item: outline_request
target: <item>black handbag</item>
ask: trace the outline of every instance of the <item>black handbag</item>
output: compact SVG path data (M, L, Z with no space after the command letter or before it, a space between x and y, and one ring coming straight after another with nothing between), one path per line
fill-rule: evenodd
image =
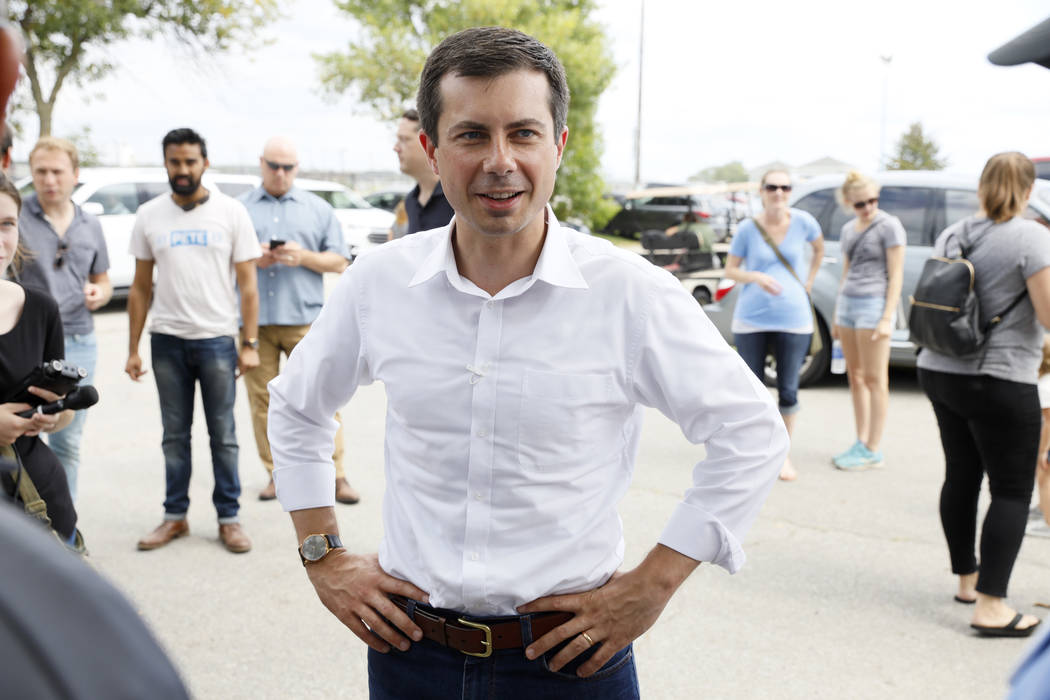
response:
M1027 294L1027 289L1004 310L982 324L980 317L980 304L975 289L975 269L966 256L971 248L968 237L970 221L966 221L958 237L959 257L932 257L926 261L913 294L910 298L911 305L908 322L911 341L917 345L951 357L965 357L973 355L982 349L992 331L1001 321ZM949 240L944 247L947 253Z

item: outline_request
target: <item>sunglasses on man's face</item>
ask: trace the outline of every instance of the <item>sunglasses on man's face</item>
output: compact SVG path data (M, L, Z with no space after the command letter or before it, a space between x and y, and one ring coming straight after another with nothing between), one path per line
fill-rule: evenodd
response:
M789 194L792 190L792 185L788 184L784 185L772 184L767 183L763 187L765 191L771 193L775 192L779 190Z
M65 255L69 247L68 241L64 239L59 242L56 252L54 263L54 268L59 269L63 266Z
M869 199L856 202L853 204L853 208L858 211L859 211L870 205L873 206L877 204L879 200L879 197L869 198Z
M297 164L286 164L278 163L273 161L265 160L266 164L271 170L275 172L279 170L283 170L287 173L291 172L295 168Z

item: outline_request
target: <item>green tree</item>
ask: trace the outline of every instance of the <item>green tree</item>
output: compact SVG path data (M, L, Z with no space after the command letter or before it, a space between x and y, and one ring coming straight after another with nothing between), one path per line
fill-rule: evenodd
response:
M921 122L914 122L901 136L897 144L895 154L886 164L886 170L941 170L945 168L948 160L940 157L940 147L924 133Z
M357 20L362 30L345 52L317 55L323 91L334 97L352 90L374 115L383 120L392 120L409 105L414 104L419 78L427 55L441 40L459 30L475 26L500 25L520 29L550 46L565 65L572 99L568 116L569 137L552 202L558 218L579 217L597 229L618 209L614 202L601 199L606 185L598 173L603 143L594 123L599 98L614 76L615 66L603 28L592 17L597 2L592 0L335 0L337 7Z
M41 136L51 134L55 105L62 88L70 82L81 86L99 79L115 68L102 51L109 44L134 36L167 36L204 51L224 50L254 38L256 31L276 16L276 0L9 0L9 20L20 27L26 42L25 67Z
M748 182L748 172L740 161L733 161L722 165L706 167L690 178L691 181L712 182L724 182L728 183L737 182Z

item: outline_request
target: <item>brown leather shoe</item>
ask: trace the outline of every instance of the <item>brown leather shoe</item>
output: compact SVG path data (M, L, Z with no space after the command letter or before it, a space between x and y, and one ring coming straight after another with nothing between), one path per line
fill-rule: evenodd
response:
M186 519L180 520L165 520L155 529L150 533L139 540L137 546L139 550L152 550L165 546L174 539L184 536L189 534L189 527Z
M341 503L348 504L355 504L359 502L360 498L359 494L348 482L346 478L337 478L335 484L336 496L336 500Z
M219 524L219 539L227 550L234 553L244 553L250 551L252 545L251 541L239 523Z
M263 501L274 500L276 497L276 493L275 484L272 478L271 478L268 484L258 495L259 500Z

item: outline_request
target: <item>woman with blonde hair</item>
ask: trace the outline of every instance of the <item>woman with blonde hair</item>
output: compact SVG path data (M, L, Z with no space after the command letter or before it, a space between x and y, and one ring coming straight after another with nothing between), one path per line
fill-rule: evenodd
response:
M982 348L968 356L954 357L923 348L918 359L920 385L930 400L937 419L945 460L945 477L940 496L940 513L953 573L959 577L955 601L975 604L970 626L984 636L1029 636L1040 620L1013 610L1005 602L1009 578L1023 539L1033 487L1041 427L1037 374L1042 358L1043 326L1050 326L1050 231L1022 216L1033 189L1035 171L1032 162L1021 153L1011 152L994 155L984 167L978 189L981 210L946 229L936 240L934 256L966 257L973 266L981 321L1000 316ZM980 532L979 561L975 553L978 501L985 473L988 477L991 500Z
M789 207L788 200L792 187L790 175L786 171L774 170L764 174L760 182L763 211L758 215L741 223L731 242L724 277L743 283L743 288L735 306L732 324L735 345L740 355L759 379L764 377L766 353L773 353L777 375L778 405L790 436L800 407L797 396L801 366L810 347L812 333L818 333L820 329L814 327L809 294L823 258L823 238L818 222L807 212ZM797 473L788 458L779 477L786 481L797 479ZM808 270L802 266L807 246L813 248Z
M879 449L888 410L888 368L891 332L901 292L906 234L899 219L879 209L879 183L855 171L850 171L836 195L841 206L856 213L856 217L843 225L840 236L840 251L842 255L842 277L836 307L833 336L840 340L844 355L855 420L856 440L850 448L833 458L833 464L841 470L858 471L881 465L884 457Z

